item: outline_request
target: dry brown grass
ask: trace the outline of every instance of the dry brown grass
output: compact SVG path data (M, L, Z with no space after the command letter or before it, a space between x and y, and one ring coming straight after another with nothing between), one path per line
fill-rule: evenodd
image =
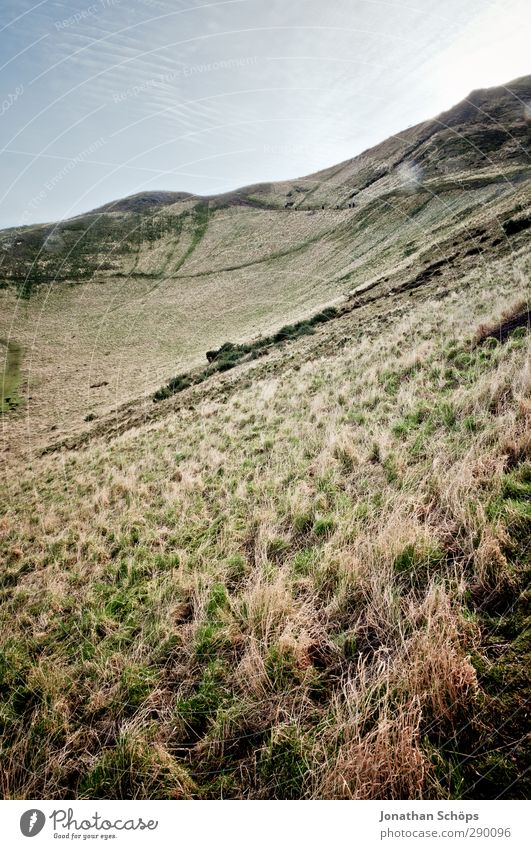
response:
M252 370L241 369L217 396L206 386L196 408L171 408L161 419L109 441L96 440L81 450L33 460L32 467L9 477L0 534L5 567L2 589L2 792L5 797L322 798L437 798L458 795L454 775L460 745L476 746L483 693L475 658L482 650L482 614L520 593L524 518L518 496L529 447L529 345L522 335L490 348L470 350L471 335L486 313L492 317L519 294L520 283L501 262L490 288L479 275L466 278L454 311L445 300L410 300L392 316L373 314L362 328L356 315L334 322Z

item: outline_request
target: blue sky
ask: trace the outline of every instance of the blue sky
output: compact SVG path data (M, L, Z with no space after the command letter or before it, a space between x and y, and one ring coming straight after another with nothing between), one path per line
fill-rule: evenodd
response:
M66 218L122 196L149 189L183 190L207 195L250 183L302 176L350 157L407 126L435 115L467 95L474 88L501 84L528 72L529 3L524 0L313 0L81 0L3 0L0 27L0 227Z

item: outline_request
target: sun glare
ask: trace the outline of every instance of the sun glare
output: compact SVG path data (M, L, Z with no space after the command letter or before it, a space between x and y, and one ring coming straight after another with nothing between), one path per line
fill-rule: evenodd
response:
M531 26L531 7L526 0L514 0L508 3L496 3L471 22L469 26L439 58L437 72L441 97L449 106L462 98L466 93L476 89L499 85L529 73L529 46Z

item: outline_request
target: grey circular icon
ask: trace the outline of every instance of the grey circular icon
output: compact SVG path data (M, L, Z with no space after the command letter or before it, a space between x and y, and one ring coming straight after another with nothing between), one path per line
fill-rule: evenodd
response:
M41 831L45 824L46 820L45 814L41 811L37 809L30 809L23 813L20 819L20 829L23 835L27 837L32 837L37 835Z

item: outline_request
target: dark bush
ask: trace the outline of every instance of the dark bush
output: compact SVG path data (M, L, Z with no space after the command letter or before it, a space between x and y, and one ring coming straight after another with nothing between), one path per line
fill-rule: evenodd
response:
M180 374L170 380L166 385L155 392L153 398L154 401L160 401L187 388L192 385L194 381L191 376L184 374Z
M160 401L187 388L193 384L201 382L213 374L229 370L236 366L244 356L249 355L254 359L258 351L266 347L313 333L315 326L326 322L338 315L338 310L334 307L328 307L308 319L284 326L272 336L262 337L250 343L238 344L227 342L223 343L220 348L208 350L206 356L209 366L193 378L189 375L181 374L174 378L154 393L153 400Z

